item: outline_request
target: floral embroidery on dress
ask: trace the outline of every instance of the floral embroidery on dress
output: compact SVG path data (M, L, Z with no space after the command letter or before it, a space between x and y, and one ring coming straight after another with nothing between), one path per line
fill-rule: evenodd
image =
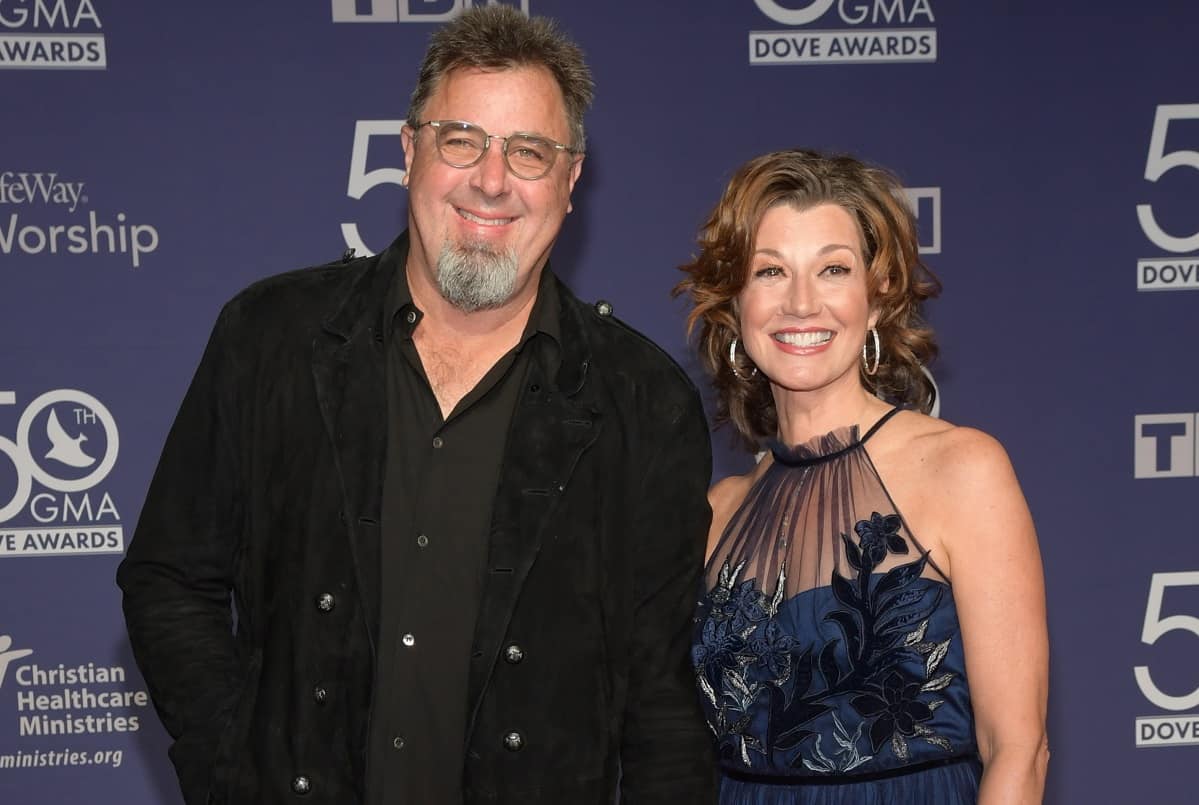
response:
M898 515L874 513L854 526L857 539L841 534L846 559L853 572L848 578L833 570L830 587L837 606L822 618L837 625L840 636L818 648L786 633L777 618L787 572L783 565L770 598L750 580L738 581L746 563L721 566L716 586L701 600L699 636L691 654L698 686L708 705L709 722L723 754L733 753L747 768L767 764L781 753L790 767L823 774L846 773L889 752L899 761L910 760L910 741L922 741L948 752L953 750L951 742L928 725L942 700L936 694L950 685L957 674L938 671L954 638L929 638L929 620L944 594L945 586L922 579L927 554L878 574L873 571L891 554L908 556L910 546L899 532L903 522ZM766 711L765 725L754 722L754 713ZM823 745L824 737L831 737L835 746Z

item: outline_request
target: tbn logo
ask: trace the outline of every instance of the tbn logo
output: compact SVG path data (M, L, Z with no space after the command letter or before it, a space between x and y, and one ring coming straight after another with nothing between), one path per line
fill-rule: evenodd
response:
M510 0L504 3L497 0L332 0L332 21L336 23L357 22L374 23L421 22L431 23L444 22L472 7L488 5L511 5L529 15L529 0Z
M1190 413L1136 415L1135 420L1134 445L1134 478L1192 477L1197 475L1196 457L1199 447L1196 436L1196 413Z

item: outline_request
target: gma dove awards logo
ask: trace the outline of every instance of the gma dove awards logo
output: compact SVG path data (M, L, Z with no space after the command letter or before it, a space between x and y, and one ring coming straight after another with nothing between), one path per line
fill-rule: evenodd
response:
M0 435L0 558L92 554L121 554L125 546L123 527L114 500L103 484L115 465L119 451L119 432L111 412L95 397L80 390L60 389L44 393L27 404L16 425L15 440ZM0 413L17 402L14 391L0 391Z
M806 3L784 2L780 0L753 0L759 11L774 22L789 27L785 29L750 31L749 36L749 63L755 65L789 65L936 62L937 57L937 34L934 13L929 0L810 0Z
M92 0L0 0L0 69L78 69L101 70L107 68L107 54L101 19Z

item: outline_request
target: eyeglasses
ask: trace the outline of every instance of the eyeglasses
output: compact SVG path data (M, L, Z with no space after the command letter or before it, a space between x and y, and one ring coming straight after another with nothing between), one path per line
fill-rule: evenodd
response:
M414 128L418 131L421 127L428 126L434 129L438 151L443 161L454 168L468 168L478 163L487 151L492 140L503 140L502 151L507 168L513 175L526 180L536 180L546 176L555 163L559 152L578 153L575 149L544 137L525 133L515 133L506 137L488 134L479 126L464 121L446 120L435 120L417 124Z

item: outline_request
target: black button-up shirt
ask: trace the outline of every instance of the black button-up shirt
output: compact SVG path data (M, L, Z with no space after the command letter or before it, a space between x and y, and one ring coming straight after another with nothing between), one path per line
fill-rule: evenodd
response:
M554 280L548 269L542 273L536 302L518 345L500 359L444 420L412 338L423 316L413 303L405 274L399 273L388 292L385 338L388 423L382 519L380 629L369 750L368 801L376 805L457 805L461 803L468 702L468 681L475 624L485 572L492 511L508 429L534 350L549 349L557 358L559 301Z

